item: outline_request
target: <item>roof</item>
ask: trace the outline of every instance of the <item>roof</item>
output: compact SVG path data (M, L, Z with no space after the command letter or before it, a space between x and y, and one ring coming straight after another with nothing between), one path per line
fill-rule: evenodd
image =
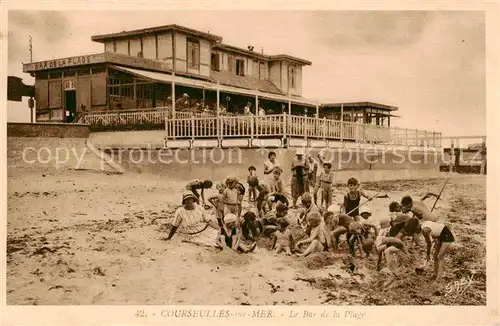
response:
M398 108L393 106L386 105L372 102L348 102L344 103L323 103L320 105L324 108L340 108L341 106L346 107L368 107L375 108L383 110L394 111L398 110Z
M230 52L234 52L240 54L246 55L252 57L267 61L269 60L269 56L253 51L247 49L241 48L234 46L229 45L220 43L213 46L213 49L219 49Z
M284 54L277 54L279 55L274 55L270 56L270 61L282 60L286 60L299 63L303 65L309 65L313 64L309 61L292 56Z
M177 76L173 76L172 74L135 69L112 65L111 68L135 75L141 77L143 77L160 82L170 83L173 81L177 84L181 85L214 90L218 89L223 92L249 96L253 96L257 95L261 98L284 102L289 100L293 103L311 106L315 106L315 101L296 96L290 97L280 94L270 93L266 91L262 91L258 92L254 87L254 90L231 85L217 84L217 81L212 82Z
M212 71L211 76L217 83L217 80L220 84L253 90L259 89L260 91L277 94L284 95L279 88L274 85L271 81L267 80L262 80L258 78L250 76L238 76L232 73L224 72Z
M220 49L228 52L232 52L245 55L254 58L266 61L272 61L285 60L289 61L303 65L311 65L310 61L289 55L284 54L272 55L268 55L242 48L226 44L221 43L214 45L213 49Z
M194 36L214 41L222 41L222 37L212 34L189 28L174 24L170 24L168 25L146 28L120 32L116 33L97 35L91 37L92 41L99 42L104 42L111 39L121 38L146 34L158 33L172 31L178 31Z

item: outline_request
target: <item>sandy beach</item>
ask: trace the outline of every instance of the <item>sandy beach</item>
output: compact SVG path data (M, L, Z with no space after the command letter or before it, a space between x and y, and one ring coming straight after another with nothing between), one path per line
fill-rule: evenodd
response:
M350 261L345 243L337 253L314 254L306 259L274 255L268 249L269 239L261 239L254 253L240 255L181 242L181 236L175 236L169 243L159 239L165 235L165 226L180 203L180 193L186 183L169 180L160 175L128 172L122 175L110 175L100 172L63 170L49 172L8 170L7 305L116 305L120 304L285 305L486 305L486 176L453 175L434 211L439 219L449 224L457 239L447 255L444 276L435 286L431 282L432 267L428 267L423 275L417 275L413 269L424 260L425 244L411 251L417 258L412 261L404 258L397 267L376 272L376 255L368 259L356 258L354 273L349 269ZM391 198L374 200L371 207L374 217L387 214L389 201L398 200L406 194L420 196L428 191L439 192L444 180L444 175L442 179L370 183L363 186L368 190L385 190ZM472 283L463 291L456 291L450 284L472 276ZM338 197L347 190L341 187L337 191ZM432 207L433 199L425 202Z

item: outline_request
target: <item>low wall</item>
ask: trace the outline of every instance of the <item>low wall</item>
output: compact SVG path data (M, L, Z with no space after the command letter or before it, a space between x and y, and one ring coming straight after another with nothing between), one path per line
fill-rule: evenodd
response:
M243 148L221 149L217 148L211 149L138 149L120 149L107 151L117 163L121 164L125 170L152 173L164 176L169 179L177 179L182 180L208 178L214 180L221 180L231 175L245 180L248 173L248 167L254 165L257 169L258 176L263 176L264 162L267 158L268 150ZM335 156L336 153L325 153L326 160L331 162L336 173L337 182L345 184L350 177L355 177L365 182L395 179L411 179L435 177L439 175L439 165L436 161L436 157L429 154L415 153L409 155L385 153L382 161L381 155L376 163L374 156L366 155L371 162L365 162L365 151L353 153L350 159L347 153ZM284 171L283 180L287 181L291 179L291 163L295 155L295 150L289 149L285 149L277 151L277 159ZM315 155L320 151L317 149L309 149L309 155Z
M72 124L58 123L7 123L7 137L42 137L75 138L88 138L90 133L89 129L89 125L83 124L78 124L70 123Z

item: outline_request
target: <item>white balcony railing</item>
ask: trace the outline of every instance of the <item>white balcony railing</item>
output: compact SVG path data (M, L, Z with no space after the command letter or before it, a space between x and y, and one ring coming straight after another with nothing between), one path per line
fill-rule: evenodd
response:
M363 143L385 144L409 146L418 146L441 147L441 133L422 130L387 127L334 120L323 118L317 118L284 114L262 116L264 117L233 115L225 115L218 118L211 113L176 112L174 119L169 108L157 108L148 110L139 110L92 112L83 116L80 122L96 125L108 126L138 124L144 123L161 125L165 124L167 139L225 138L241 137L245 138L286 137L348 141Z

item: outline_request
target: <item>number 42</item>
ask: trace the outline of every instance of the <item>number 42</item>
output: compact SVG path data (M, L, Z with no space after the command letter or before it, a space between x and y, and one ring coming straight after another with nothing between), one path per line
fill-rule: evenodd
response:
M146 318L147 316L144 311L145 310L140 309L142 310L137 310L137 312L135 314L136 317L139 318Z

